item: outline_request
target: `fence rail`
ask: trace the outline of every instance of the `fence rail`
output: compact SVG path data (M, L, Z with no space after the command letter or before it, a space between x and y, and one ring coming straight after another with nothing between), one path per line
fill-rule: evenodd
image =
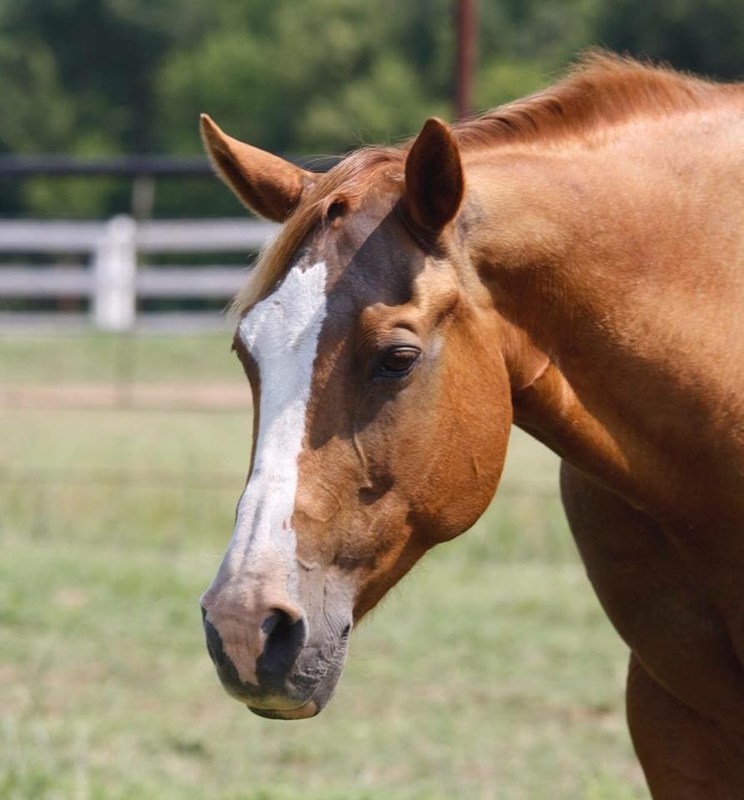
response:
M277 229L275 224L254 220L177 220L137 222L132 217L118 216L106 222L68 221L0 221L0 257L14 260L0 264L0 305L4 299L37 299L80 297L90 299L91 320L100 330L127 331L138 325L146 315L138 306L138 299L230 298L245 279L245 266L220 264L196 267L181 265L155 266L144 261L149 257L170 254L213 254L238 253L246 255L261 248ZM57 263L41 266L21 263L18 258L24 255L54 256ZM3 312L3 323L39 318L38 314Z

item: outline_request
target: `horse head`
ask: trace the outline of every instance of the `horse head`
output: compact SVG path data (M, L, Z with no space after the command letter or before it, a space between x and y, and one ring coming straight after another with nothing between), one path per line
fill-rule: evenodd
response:
M434 545L457 536L472 525L488 505L500 478L512 416L510 376L502 349L493 345L505 335L504 322L472 267L465 243L469 217L460 155L451 131L441 121L429 120L409 148L357 151L324 175L315 175L228 136L206 117L202 131L212 162L231 189L257 214L286 224L261 258L238 304L239 318L234 345L252 387L255 415L250 475L238 505L233 536L216 577L201 600L209 650L226 690L261 716L292 719L315 715L327 704L342 670L352 626Z

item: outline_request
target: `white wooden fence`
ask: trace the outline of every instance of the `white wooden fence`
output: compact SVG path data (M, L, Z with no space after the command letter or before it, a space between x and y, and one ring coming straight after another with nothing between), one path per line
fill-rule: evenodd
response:
M139 223L127 216L118 216L106 222L54 221L0 221L0 278L0 309L7 306L4 300L83 297L90 300L90 319L98 328L111 331L130 330L142 322L144 315L138 309L138 299L155 298L230 298L245 280L249 254L261 248L278 227L274 224L253 220L230 219L150 221ZM154 254L223 253L242 253L242 264L202 266L149 266L146 259ZM23 263L24 254L44 256L55 261L43 266ZM0 323L30 315L6 310L1 314ZM20 261L8 262L11 257Z

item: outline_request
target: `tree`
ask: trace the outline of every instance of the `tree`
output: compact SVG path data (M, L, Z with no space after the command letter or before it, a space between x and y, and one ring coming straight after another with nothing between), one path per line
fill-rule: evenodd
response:
M174 154L201 154L197 125L199 112L208 111L230 132L266 149L285 154L340 153L366 142L395 142L414 134L428 115L450 116L454 43L453 20L454 0L378 0L374 3L345 0L61 0L5 0L0 5L0 86L5 112L0 118L0 153L69 153L82 156L159 152ZM581 49L598 42L616 50L668 60L674 66L725 78L738 77L744 58L744 0L481 0L475 102L481 110L524 95L550 82ZM128 188L123 184L35 179L21 187L0 187L0 208L6 212L105 214L128 206ZM221 193L184 183L157 190L163 213L232 213Z
M723 79L741 79L744 72L744 2L740 0L674 0L670 2L650 2L642 0L612 0L607 5L606 12L598 22L596 29L598 39L612 49L638 56L667 61L673 67Z

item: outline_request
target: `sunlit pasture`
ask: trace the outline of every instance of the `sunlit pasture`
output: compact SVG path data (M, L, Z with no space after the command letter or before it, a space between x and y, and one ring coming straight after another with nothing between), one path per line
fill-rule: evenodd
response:
M317 719L293 723L259 720L220 689L203 643L197 599L213 575L227 541L249 454L250 410L179 410L136 406L92 409L5 404L0 414L0 795L11 800L170 798L358 800L365 798L496 798L500 800L635 800L648 797L626 733L623 704L626 651L602 614L576 556L556 497L556 459L522 434L515 435L503 486L488 513L470 533L432 552L355 632L347 668L334 701ZM116 340L1 340L2 388L60 383L99 383L115 379L116 359L123 359L131 379L147 383L241 383L226 337L136 340L134 359Z

